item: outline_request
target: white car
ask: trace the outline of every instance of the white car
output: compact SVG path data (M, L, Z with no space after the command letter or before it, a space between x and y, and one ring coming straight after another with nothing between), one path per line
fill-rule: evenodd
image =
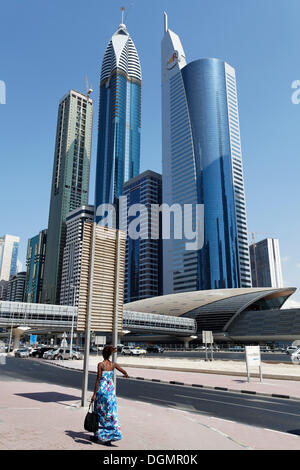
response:
M54 349L50 350L44 352L42 357L45 359L51 359L52 357L52 355L54 351Z
M286 350L286 353L290 355L296 352L299 348L299 346L288 346Z
M132 347L128 346L124 346L122 349L121 354L124 355L138 356L142 354L141 353L139 349Z
M147 354L147 353L146 349L139 347L135 347L137 348L133 348L139 350L141 355Z
M300 348L297 348L297 350L291 353L291 358L292 362L296 364L300 364Z

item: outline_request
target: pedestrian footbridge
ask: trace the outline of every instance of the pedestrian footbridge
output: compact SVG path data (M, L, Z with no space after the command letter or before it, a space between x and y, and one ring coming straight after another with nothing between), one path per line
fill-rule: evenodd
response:
M49 332L49 333L63 332L72 328L72 322L75 330L77 322L77 307L56 305L29 303L4 301L0 301L0 328L8 328L31 329L30 333ZM196 331L196 322L194 319L147 313L123 310L123 329L132 332L159 333L173 334L177 336L195 335Z

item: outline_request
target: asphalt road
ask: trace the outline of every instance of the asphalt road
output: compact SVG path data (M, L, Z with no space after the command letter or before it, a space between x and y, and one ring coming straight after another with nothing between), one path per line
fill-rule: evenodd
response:
M205 359L205 351L166 351L162 354L152 353L147 353L147 357L157 357L180 358L192 358ZM267 362L291 362L290 356L285 353L261 353L262 361ZM245 352L213 352L213 356L215 359L226 360L245 360ZM211 359L211 353L212 352L208 351L208 358Z
M300 401L288 400L246 395L240 393L236 393L194 388L189 386L185 386L162 384L139 380L119 378L117 382L117 392L118 396L132 400L136 400L163 406L174 407L178 409L216 417L258 427L266 428L298 435L300 436ZM8 378L27 381L45 382L63 386L81 389L82 379L82 371L68 370L37 360L28 359L8 358L5 366L0 364L0 382ZM93 392L95 381L95 374L89 373L88 391Z

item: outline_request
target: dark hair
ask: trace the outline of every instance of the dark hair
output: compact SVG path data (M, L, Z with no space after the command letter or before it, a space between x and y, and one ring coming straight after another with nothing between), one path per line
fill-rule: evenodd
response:
M102 354L104 359L107 360L108 360L112 353L116 351L116 347L115 349L114 346L110 345L106 345L103 349Z

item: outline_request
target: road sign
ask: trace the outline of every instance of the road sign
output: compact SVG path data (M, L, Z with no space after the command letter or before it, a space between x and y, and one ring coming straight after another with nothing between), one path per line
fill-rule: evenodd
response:
M95 336L95 341L94 341L96 345L105 345L106 343L106 336Z
M37 335L30 335L30 342L31 346L32 344L36 344L37 342Z
M207 344L210 344L211 354L211 362L213 359L213 351L212 347L213 343L213 336L212 331L202 331L202 341L205 345L205 361L209 360L208 359L207 352Z
M250 382L250 368L253 367L259 367L260 375L260 381L262 381L261 359L260 348L259 346L258 346L246 346L245 349L246 363L248 379L248 382Z
M213 342L213 336L212 331L202 331L202 342L205 344L212 344Z

